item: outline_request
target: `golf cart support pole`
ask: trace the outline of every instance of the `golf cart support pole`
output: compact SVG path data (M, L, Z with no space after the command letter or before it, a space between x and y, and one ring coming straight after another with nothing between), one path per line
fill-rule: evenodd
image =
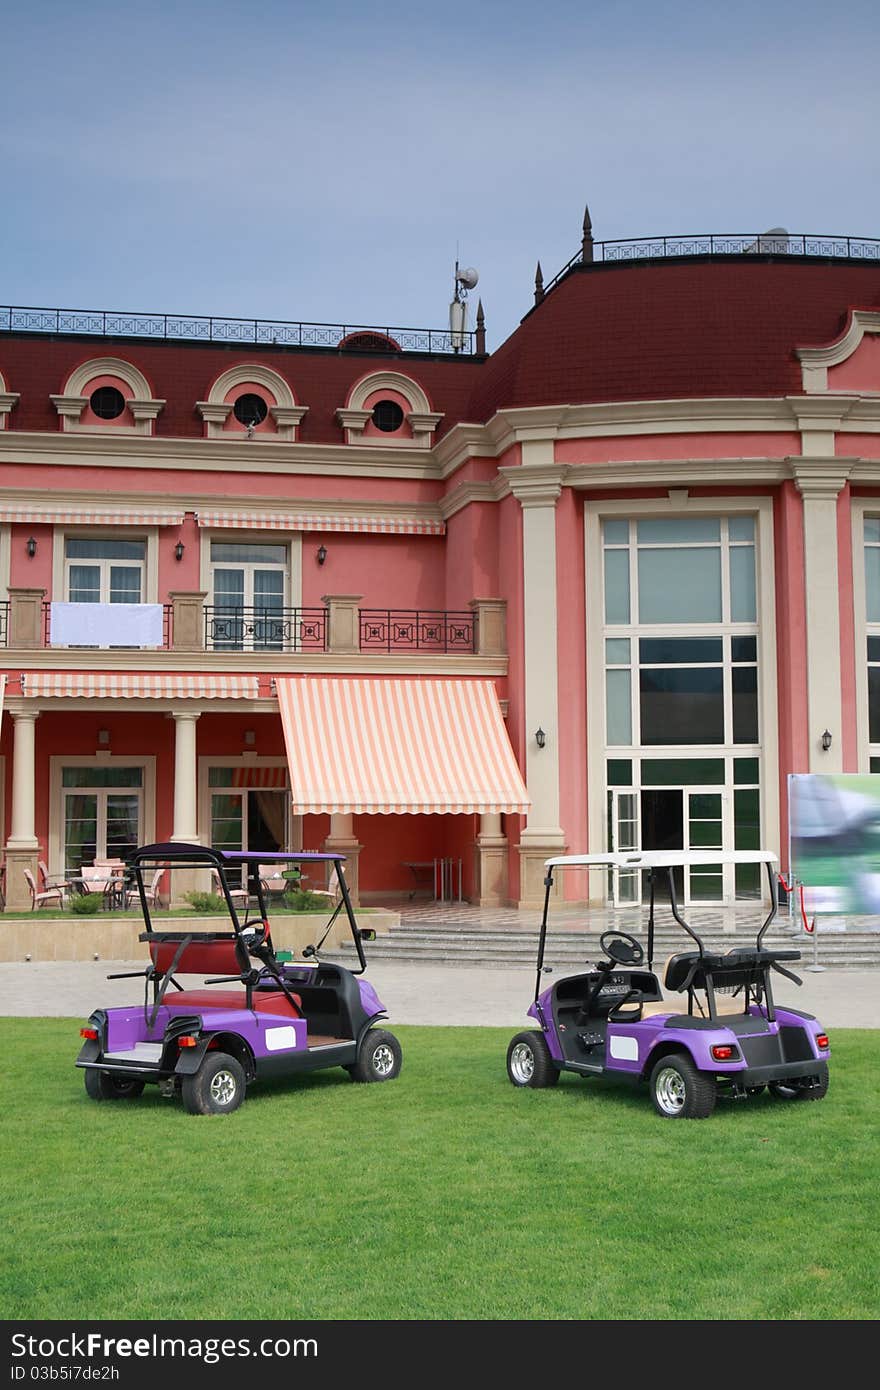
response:
M553 883L553 874L552 867L550 867L544 880L545 894L543 913L539 941L535 994L535 1001L537 1002L540 991L546 940L550 895Z

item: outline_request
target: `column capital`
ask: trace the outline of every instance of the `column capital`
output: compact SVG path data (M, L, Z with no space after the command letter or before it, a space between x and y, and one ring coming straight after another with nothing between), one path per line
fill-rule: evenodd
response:
M562 465L528 464L524 463L519 466L504 466L498 470L506 479L511 492L523 507L554 507L561 493L568 470L567 466Z
M202 711L197 709L196 710L183 708L171 708L167 713L167 717L171 718L178 722L184 722L189 721L194 723L199 718Z
M813 458L791 457L786 460L791 470L792 476L799 491L805 499L818 500L834 500L844 487L857 460L853 457L830 456Z

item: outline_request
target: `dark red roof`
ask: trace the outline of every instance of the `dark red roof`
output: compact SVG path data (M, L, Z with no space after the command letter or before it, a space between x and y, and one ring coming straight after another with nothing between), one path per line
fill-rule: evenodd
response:
M851 308L880 305L880 265L794 260L769 262L743 257L732 260L671 261L636 264L599 264L573 272L548 294L481 370L468 408L471 420L486 421L497 409L554 404L698 397L750 397L800 394L803 389L796 347L823 345L840 336Z
M19 392L20 399L9 418L9 427L21 430L59 430L59 417L48 396L62 393L66 379L75 367L93 358L116 356L139 368L149 382L154 396L167 402L156 421L157 436L202 437L203 423L195 402L207 400L212 382L236 363L258 363L277 371L290 385L298 403L309 407L298 434L302 443L343 444L345 435L334 414L345 403L351 386L370 372L395 370L413 378L426 392L433 410L444 414L435 439L466 416L466 407L480 363L470 357L439 359L396 356L385 351L368 354L288 351L252 346L217 347L173 341L148 342L100 337L92 339L0 334L0 370L10 391Z

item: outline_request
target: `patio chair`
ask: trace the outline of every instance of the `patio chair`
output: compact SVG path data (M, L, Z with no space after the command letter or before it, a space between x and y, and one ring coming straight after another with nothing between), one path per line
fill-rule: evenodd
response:
M60 888L65 891L70 887L65 876L55 876L50 874L46 862L38 859L38 868L40 876L41 887L41 891L47 891L54 888Z
M33 910L46 906L54 905L60 908L64 907L64 889L60 886L52 886L43 891L38 890L33 874L27 867L23 869L24 876L30 890Z
M233 903L246 908L250 902L250 894L245 888L236 888L229 885L229 892ZM216 869L211 869L212 882L214 886L214 890L219 896L223 897L223 890L219 874Z
M272 894L282 894L296 889L296 884L283 876L284 864L275 863L258 865L258 872L264 893L268 896Z
M149 884L145 884L144 895L149 906L161 906L161 900L159 892L159 886L165 869L160 867L155 870ZM134 903L140 903L140 895L136 886L128 886L125 891L125 908L130 907Z

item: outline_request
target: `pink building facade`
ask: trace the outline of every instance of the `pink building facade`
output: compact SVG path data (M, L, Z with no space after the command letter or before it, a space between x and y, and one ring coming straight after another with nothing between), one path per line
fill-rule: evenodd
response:
M333 332L304 346L300 325L249 325L250 338L236 341L230 322L82 315L6 309L0 319L0 589L5 590L0 785L7 911L31 905L24 870L71 873L88 858L172 838L248 848L343 846L362 902L411 892L420 866L444 859L461 866L462 895L485 904L538 902L546 856L628 847L771 848L787 862L787 775L798 771L880 771L880 246L804 237L767 246L639 245L623 259L586 235L581 251L496 352L486 353L483 328L458 352L446 336ZM382 786L341 793L341 764L320 789L304 786L303 731L281 719L279 682L337 691L340 680L362 699L365 680L449 689L490 684L499 719L484 739L499 762L514 760L528 794L485 789L476 766L457 806L441 795L442 774L466 751L465 730L443 716L416 741L390 711L381 737L429 778L402 811ZM759 890L743 869L691 873L684 901L726 903ZM565 888L581 901L632 900L634 883L587 876ZM328 708L315 737L345 757L358 717Z

